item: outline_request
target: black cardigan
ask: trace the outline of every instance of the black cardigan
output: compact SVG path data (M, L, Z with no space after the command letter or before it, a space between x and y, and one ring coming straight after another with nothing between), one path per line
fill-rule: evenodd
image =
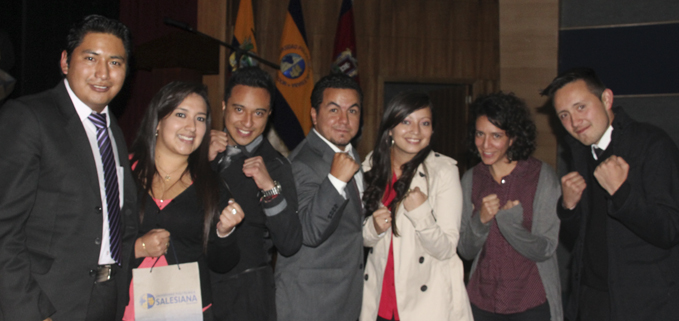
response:
M212 303L212 294L210 288L210 270L217 272L224 273L236 266L240 258L240 254L237 243L237 239L231 235L225 238L219 238L216 234L216 226L211 226L206 253L203 249L203 233L204 211L195 187L191 185L161 210L157 206L151 196L147 195L144 206L145 210L144 219L139 228L139 237L156 228L162 228L170 231L171 246L165 256L169 264L193 262L198 262L199 267L203 307ZM220 211L226 207L231 196L226 188L220 188L220 201L218 207ZM144 258L138 258L134 267L139 266ZM173 248L176 253L178 261L174 257Z

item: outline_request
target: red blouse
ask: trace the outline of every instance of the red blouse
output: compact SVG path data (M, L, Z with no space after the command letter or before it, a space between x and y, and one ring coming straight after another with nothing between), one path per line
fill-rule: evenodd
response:
M393 230L389 251L387 263L384 274L379 308L378 313L379 316L385 319L392 320L392 315L394 320L400 320L398 312L395 288L394 261L393 252ZM389 207L396 196L396 192L393 187L393 186L397 179L395 172L392 177L391 184L386 187L385 193L382 202L386 207Z

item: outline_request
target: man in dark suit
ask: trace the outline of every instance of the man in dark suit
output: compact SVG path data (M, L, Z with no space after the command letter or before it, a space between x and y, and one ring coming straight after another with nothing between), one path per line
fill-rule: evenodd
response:
M655 126L634 121L619 107L613 108L613 92L604 86L592 69L578 68L561 73L543 93L552 99L558 117L569 134L566 140L571 149L573 170L562 178L562 198L558 204L557 212L562 221L562 226L577 235L572 264L572 293L566 311L566 319L583 321L630 320L675 320L679 315L679 212L679 151L667 134Z
M354 80L344 74L333 74L323 78L316 83L311 96L312 106L311 115L314 128L289 156L296 182L299 202L299 213L303 234L303 245L297 254L288 257L279 256L276 268L276 301L279 320L317 320L354 321L358 319L362 300L363 247L362 232L363 211L361 199L363 188L363 178L359 163L359 155L350 143L358 131L362 106L362 91Z
M271 76L257 67L245 67L234 72L227 83L223 104L225 131L212 131L210 159L214 159L213 166L230 188L234 198L241 206L245 214L243 221L234 231L241 252L239 264L226 274L211 273L214 305L213 309L217 320L276 321L274 281L269 251L274 247L282 255L292 255L298 251L302 243L302 234L297 212L297 196L290 162L274 149L264 134L271 111L275 87Z
M0 198L0 320L12 321L31 320L108 320L121 319L130 280L125 278L137 231L136 190L129 168L127 153L123 135L107 106L120 90L125 80L131 45L128 29L120 22L92 14L76 24L69 32L66 49L61 54L60 67L66 78L53 89L6 103L0 110Z

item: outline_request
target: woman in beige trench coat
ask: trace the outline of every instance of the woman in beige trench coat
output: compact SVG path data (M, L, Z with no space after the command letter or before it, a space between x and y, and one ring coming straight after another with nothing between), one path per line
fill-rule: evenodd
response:
M360 321L389 320L472 320L471 311L463 280L463 265L456 253L462 210L462 194L456 161L444 155L431 151L430 143L434 128L434 118L429 97L421 93L398 94L389 104L383 116L375 149L364 161L366 188L363 199L369 216L365 220L363 229L364 245L370 248L364 276L364 290Z

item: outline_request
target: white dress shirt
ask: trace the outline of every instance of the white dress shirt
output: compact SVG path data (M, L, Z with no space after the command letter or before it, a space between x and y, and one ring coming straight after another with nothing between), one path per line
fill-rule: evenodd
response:
M595 160L598 160L598 157L595 151L595 148L598 148L602 150L606 150L610 143L613 129L612 125L609 125L607 129L602 136L598 142L592 145L591 146L591 151L593 156Z
M344 150L342 150L338 147L329 141L319 133L313 128L312 130L327 144L328 144L335 153L347 153L350 157L354 158L354 155L352 153L353 148L351 144L346 145ZM329 179L333 185L342 196L346 199L346 194L345 190L347 183L340 180L329 173L328 176ZM360 170L355 173L354 178L358 187L361 199L362 199L364 189L363 186L363 176ZM353 159L358 162L360 167L360 160Z
M65 84L69 95L86 132L91 148L97 171L102 207L103 222L102 229L101 246L98 264L103 265L116 263L112 257L110 251L109 225L108 218L108 210L105 187L103 165L97 139L97 131L96 127L88 118L90 114L94 112L93 110L79 99L71 89L68 81L64 79ZM124 172L119 162L117 147L116 143L110 128L110 113L107 105L101 113L106 113L106 118L109 137L115 159L120 197L120 206L122 207L124 201L123 186L123 178Z

